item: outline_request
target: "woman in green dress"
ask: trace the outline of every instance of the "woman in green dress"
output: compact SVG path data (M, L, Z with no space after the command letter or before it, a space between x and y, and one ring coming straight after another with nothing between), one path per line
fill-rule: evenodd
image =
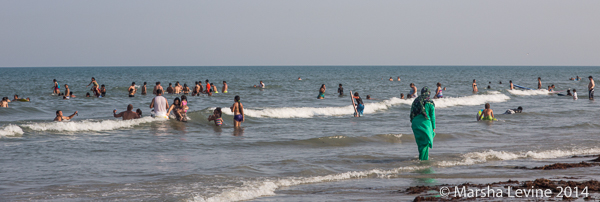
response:
M421 91L421 95L415 99L411 107L410 120L412 124L411 125L419 151L419 160L428 160L429 156L429 148L432 148L434 136L435 136L435 104L430 99L430 91L428 87L424 87Z

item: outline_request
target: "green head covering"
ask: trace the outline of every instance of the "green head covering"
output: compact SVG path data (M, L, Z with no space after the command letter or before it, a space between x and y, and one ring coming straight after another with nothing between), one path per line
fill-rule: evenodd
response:
M425 86L426 87L423 87L421 91L421 95L416 98L413 102L411 107L410 120L412 123L413 118L420 114L424 115L425 119L429 119L429 118L425 112L425 104L428 103L435 105L429 98L431 93L430 92L429 88Z

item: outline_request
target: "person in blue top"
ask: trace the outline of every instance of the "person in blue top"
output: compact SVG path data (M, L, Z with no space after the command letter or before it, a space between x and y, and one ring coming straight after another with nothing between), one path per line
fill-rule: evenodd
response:
M357 113L355 113L354 117L359 117L363 115L364 109L364 104L362 100L359 95L359 93L355 92L353 97L355 100L356 107Z
M435 106L434 102L430 98L430 91L428 87L423 87L421 91L421 95L416 98L412 103L410 115L411 127L413 131L418 148L420 160L429 160L429 148L432 148L433 144L433 140L435 136Z

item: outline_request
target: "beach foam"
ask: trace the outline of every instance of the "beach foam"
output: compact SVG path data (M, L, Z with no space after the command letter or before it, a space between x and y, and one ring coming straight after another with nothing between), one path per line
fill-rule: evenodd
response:
M293 177L275 180L266 180L262 181L246 182L240 187L233 188L212 196L204 197L206 196L196 196L188 201L207 202L234 201L248 200L264 196L268 196L275 195L275 191L280 188L304 184L326 182L368 177L386 177L403 172L418 170L428 168L428 167L409 166L411 167L402 167L390 170L384 170L376 169L364 171L354 171L330 175L309 177Z
M14 136L23 134L23 130L18 126L10 124L4 127L5 128L0 129L0 137L9 136Z
M140 119L126 120L106 120L94 121L90 120L76 121L52 122L46 123L41 123L25 124L21 126L26 127L36 131L73 131L71 132L80 131L101 131L114 130L114 129L130 127L141 124L156 121L165 120L167 119L155 119L148 116Z
M550 93L549 91L544 89L538 90L518 90L514 89L516 90L508 90L508 92L514 95L524 96L539 95L547 95Z
M496 151L490 150L482 152L473 152L462 155L463 159L459 161L441 161L438 165L442 167L454 166L471 165L479 163L484 163L491 160L512 160L525 158L538 159L560 158L561 157L577 155L581 155L600 154L600 148L590 148L586 149L558 150L536 151L510 152L502 151Z
M292 107L274 108L252 109L248 108L243 111L248 116L262 118L260 117L277 118L310 118L316 116L331 116L352 115L354 110L352 105L341 107ZM488 94L475 95L460 97L450 97L439 99L433 99L434 102L437 108L443 108L455 106L466 106L481 105L490 102L505 102L511 98L506 95L495 91ZM374 103L366 103L365 105L364 114L372 114L378 111L382 111L396 105L411 105L414 99L402 99L394 97L389 99ZM230 115L234 115L231 111L224 110L223 113Z

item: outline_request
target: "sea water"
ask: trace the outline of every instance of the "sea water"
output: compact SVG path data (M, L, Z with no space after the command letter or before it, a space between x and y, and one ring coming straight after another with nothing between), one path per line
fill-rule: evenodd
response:
M431 66L375 67L367 66L311 67L70 67L0 68L0 96L12 98L14 94L30 98L32 102L12 102L0 111L0 199L5 200L39 200L62 201L116 200L199 201L300 201L365 200L372 201L411 200L415 197L396 192L410 186L471 182L487 182L511 179L526 180L567 176L576 176L585 179L598 179L598 167L542 172L514 168L518 166L532 167L558 162L578 162L570 156L600 154L599 137L600 121L597 117L600 102L587 100L587 77L591 75L600 77L600 67L470 67ZM444 99L435 99L437 128L429 161L417 161L418 154L409 119L411 99L400 99L400 93L406 95L410 90L409 84L414 83L419 90L426 85L434 92L438 82L445 88ZM179 82L193 88L195 81L201 81L204 86L207 79L220 90L212 96L188 96L188 123L149 118L152 88L158 80L166 90L169 83ZM554 84L557 90L577 89L580 99L550 94L544 90L509 90L509 80L521 86L537 88L537 77L542 77L542 88ZM236 95L240 95L247 117L241 129L234 129L230 109ZM144 118L125 121L113 117L112 110L124 111L129 103L143 111ZM107 87L107 95L101 98L85 98L92 76ZM354 118L349 92L359 92L366 106L363 118ZM52 94L53 79L57 79L63 92L66 83L77 97L66 100ZM476 114L489 102L498 122L476 122ZM218 127L206 119L217 106L223 109L224 126ZM129 97L127 90L132 81L139 87L146 81L149 94ZM66 116L78 111L79 115L67 122L52 122L56 111L61 109ZM525 108L521 114L502 115L505 110L519 107ZM322 83L326 85L325 100L316 99ZM473 79L477 79L479 93L473 94L471 87ZM228 94L221 92L223 80L229 84ZM343 84L344 95L338 96L338 84ZM170 104L177 95L165 95ZM261 80L267 88L254 88ZM586 78L580 81L568 80L576 76ZM365 100L369 94L374 100Z

